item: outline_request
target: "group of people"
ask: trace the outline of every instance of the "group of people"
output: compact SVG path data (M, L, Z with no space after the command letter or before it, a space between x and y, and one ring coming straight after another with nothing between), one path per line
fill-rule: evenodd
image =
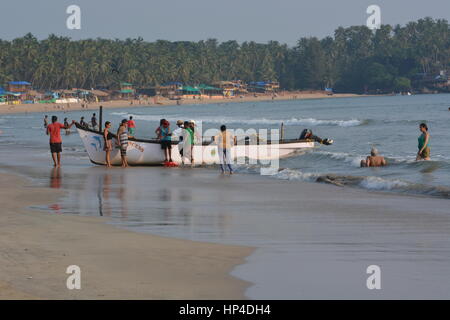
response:
M170 123L167 119L161 119L158 127L156 128L155 133L164 153L164 163L167 165L173 164L172 155L172 146L175 144L180 155L183 165L187 162L194 163L194 145L202 141L194 120L187 121L179 120L176 123L177 128L171 132ZM221 132L213 138L218 145L221 172L224 173L227 168L231 175L233 171L231 164L231 148L236 142L236 138L223 124L220 128ZM128 120L124 118L121 122L117 132L117 142L120 148L122 164L122 167L128 167L127 156L128 139L134 136L135 132L135 123L132 116ZM110 131L111 123L107 120L103 133L106 156L106 166L111 167L110 154L113 149L113 136Z
M421 133L418 139L418 152L416 156L416 161L425 160L430 160L430 135L428 131L428 127L426 123L422 123L418 126ZM383 156L379 155L377 148L372 148L371 153L365 160L361 160L360 167L377 167L386 166L387 162Z
M202 142L194 120L187 121L179 120L176 123L177 128L171 132L169 120L161 119L159 125L155 131L157 138L160 142L165 158L164 162L168 164L173 163L172 156L172 145L176 145L184 166L186 160L193 164L194 162L194 145ZM62 141L60 130L65 129L67 135L76 121L69 122L66 117L63 124L59 123L57 116L52 116L50 125L47 114L44 118L44 125L46 132L50 137L50 149L55 167L59 167L61 163ZM221 170L223 174L227 168L231 174L233 171L231 164L231 149L236 143L236 137L222 124L219 134L213 137L213 141L217 144ZM128 139L135 136L136 125L132 115L127 119L122 120L116 134L117 140L117 144L121 153L122 167L128 167L127 157ZM430 137L427 124L421 122L419 129L421 133L418 139L418 152L416 157L416 161L423 160L430 160ZM107 167L111 167L111 161L110 156L111 152L114 148L113 141L114 135L110 132L111 128L111 122L106 120L103 132L104 142L105 160ZM372 148L369 156L360 163L360 167L377 167L386 166L387 162L385 158L381 156L376 148ZM313 140L326 145L332 144L334 140L328 139L322 139L314 135L310 129L304 129L299 138ZM91 125L93 129L97 129L98 124L95 112L91 119ZM88 127L88 125L82 116L78 125Z

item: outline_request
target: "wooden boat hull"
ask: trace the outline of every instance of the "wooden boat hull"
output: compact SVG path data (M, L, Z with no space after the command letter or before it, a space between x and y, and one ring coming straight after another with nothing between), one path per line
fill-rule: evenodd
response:
M257 163L257 161L269 161L291 156L300 150L308 149L314 147L314 142L306 140L287 140L274 144L239 144L234 146L231 151L231 159L237 163ZM128 164L135 166L156 165L161 165L164 160L164 154L160 144L157 140L152 140L130 139L128 144L127 153ZM77 125L78 132L90 159L94 164L105 165L104 139L102 133L92 130L83 128ZM207 165L219 163L218 148L216 144L194 145L193 150L194 164L205 164ZM112 165L120 165L121 161L120 150L117 144L116 138L113 138L113 150L110 155ZM172 150L172 158L175 163L181 164L182 160L179 152L177 143L173 141Z

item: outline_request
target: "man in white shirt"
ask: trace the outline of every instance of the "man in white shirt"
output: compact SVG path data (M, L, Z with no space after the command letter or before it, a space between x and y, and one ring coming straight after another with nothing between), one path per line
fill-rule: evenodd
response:
M178 150L182 158L183 156L183 121L181 120L177 120L176 125L179 127L172 131L172 140L174 140L174 141L178 139Z
M181 159L182 157L182 162L183 166L184 164L185 159L188 159L192 164L192 159L191 155L192 151L192 137L190 131L189 133L190 127L190 123L186 120L183 125L182 134L181 133L182 143L181 141L182 154Z

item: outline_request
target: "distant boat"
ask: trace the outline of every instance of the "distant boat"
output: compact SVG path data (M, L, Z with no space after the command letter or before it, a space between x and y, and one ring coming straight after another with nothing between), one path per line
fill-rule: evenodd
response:
M242 157L254 160L264 160L268 161L288 157L294 155L300 150L309 149L314 147L314 142L310 140L291 139L283 140L275 144L267 143L256 144L256 139L250 139L244 143L233 146L231 151L232 159L235 160ZM144 139L130 138L128 143L127 156L129 164L134 166L159 165L163 163L164 159L164 154L161 148L159 140L153 139L146 140ZM76 123L77 130L92 163L100 165L105 165L104 137L101 132L83 127ZM219 163L218 150L217 145L207 142L201 144L195 145L193 149L194 164L215 164ZM181 164L182 160L177 148L178 142L172 140L172 158L175 163ZM111 165L121 165L120 149L115 147L111 153ZM116 145L116 137L114 134L113 145Z

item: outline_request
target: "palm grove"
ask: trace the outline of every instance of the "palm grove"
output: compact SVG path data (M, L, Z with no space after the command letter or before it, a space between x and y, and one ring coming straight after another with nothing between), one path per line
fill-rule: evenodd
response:
M385 25L373 32L363 25L336 29L333 37L317 38L301 38L293 48L275 41L264 43L227 41L220 43L214 39L196 42L181 41L177 42L162 41L146 42L141 38L121 40L93 39L73 41L69 38L50 35L47 39L39 41L31 34L9 41L0 40L0 84L14 80L31 81L36 89L115 87L119 81L127 81L141 87L158 85L171 81L179 81L192 84L211 83L215 81L239 79L244 81L277 80L283 89L322 89L329 86L340 92L388 92L409 90L418 74L435 74L448 68L450 61L450 48L449 25L447 21L426 18L400 26Z

